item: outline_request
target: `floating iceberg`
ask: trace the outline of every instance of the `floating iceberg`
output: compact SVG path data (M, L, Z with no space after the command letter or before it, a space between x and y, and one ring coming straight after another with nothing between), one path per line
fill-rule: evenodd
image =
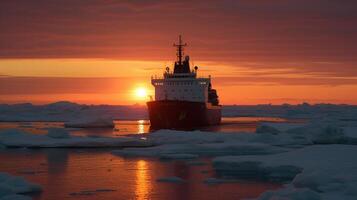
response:
M269 191L265 192L257 198L259 199L257 200L321 200L322 198L320 194L319 193L309 189L305 188L302 189L300 188L287 187L287 188L282 189L275 191Z
M28 122L37 121L57 121L70 122L70 124L75 122L79 122L84 119L83 123L88 121L89 118L105 119L109 118L114 119L147 119L147 110L146 106L135 105L129 106L100 105L86 105L73 103L71 102L63 101L45 105L34 105L29 103L8 105L9 104L0 104L0 121L30 121Z
M310 196L318 199L318 193L323 198L339 196L337 199L354 199L357 195L357 160L353 158L357 153L357 146L353 145L342 145L336 144L334 145L315 145L278 154L262 156L228 156L215 158L213 161L214 170L223 176L228 176L242 178L262 179L276 181L292 181L287 187L276 191L271 191L262 195L260 199L293 199L302 195Z
M288 151L285 148L259 142L262 136L255 134L241 134L219 133L206 132L196 131L192 132L165 130L161 130L147 135L147 140L156 146L145 148L126 148L112 151L114 155L127 156L139 156L171 158L186 157L208 156L229 155L250 155L278 153Z
M22 195L23 194L37 192L41 192L42 190L41 186L27 181L24 178L10 175L11 174L0 172L0 199L3 200L27 200L32 198Z

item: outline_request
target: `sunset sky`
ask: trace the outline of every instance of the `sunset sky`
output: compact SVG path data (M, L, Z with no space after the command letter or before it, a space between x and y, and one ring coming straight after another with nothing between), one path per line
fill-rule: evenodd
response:
M63 100L94 104L132 104L145 102L144 98L138 98L134 95L136 88L147 88L150 95L154 90L150 83L150 76L161 75L167 64L171 67L175 59L175 49L172 45L181 33L188 44L185 53L189 55L194 65L198 65L200 76L213 76L213 86L217 89L222 104L274 104L307 102L312 103L338 103L357 104L357 1L353 0L194 0L187 1L169 0L57 0L0 0L0 103L12 103L29 102L40 104Z

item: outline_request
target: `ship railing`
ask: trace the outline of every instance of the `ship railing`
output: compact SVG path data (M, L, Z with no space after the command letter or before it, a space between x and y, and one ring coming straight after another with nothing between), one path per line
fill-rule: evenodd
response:
M194 76L179 76L182 74L177 74L174 76L164 76L166 75L160 76L156 76L158 75L151 76L151 80L162 80L168 78L189 78L204 79L211 79L211 75L207 76L196 76L198 75Z

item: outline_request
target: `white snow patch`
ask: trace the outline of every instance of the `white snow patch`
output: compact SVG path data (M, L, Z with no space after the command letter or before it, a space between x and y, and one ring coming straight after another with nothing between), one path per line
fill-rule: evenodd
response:
M321 121L316 121L306 124L298 124L276 123L263 123L262 128L257 128L257 133L262 134L278 135L279 139L274 138L275 145L280 142L293 145L293 143L298 144L304 145L315 144L357 144L357 134L352 134L357 132L357 128L351 127L342 127L338 121L330 120L323 120Z
M268 133L277 134L282 132L286 132L286 131L294 128L298 128L307 125L304 123L296 123L274 122L275 123L269 122L262 122L264 123L260 123L256 130L256 133Z
M264 179L278 181L284 181L293 180L288 186L293 188L287 188L266 194L262 195L261 199L272 199L276 195L277 199L282 198L286 195L290 197L298 196L305 191L307 196L309 195L316 196L315 193L319 193L323 198L336 195L340 197L339 199L348 199L353 196L357 197L357 160L353 158L357 153L357 146L353 145L341 145L336 144L332 145L315 145L303 148L284 153L262 156L231 156L219 157L213 160L213 164L216 172L224 176L230 176L244 178ZM298 189L306 189L304 190L296 190Z
M286 188L274 191L269 191L265 192L257 198L259 199L257 200L318 200L322 199L321 195L318 193L314 191L307 188L297 188L289 187L287 188Z
M247 155L270 154L283 152L289 150L284 147L286 146L291 147L291 146L311 144L311 142L292 135L284 134L275 135L262 133L263 134L242 134L220 133L193 131L189 132L184 131L161 130L147 135L147 140L156 146L143 149L144 148L127 148L113 151L114 154L124 156L140 156L161 157L162 155L173 154L192 154L202 156L236 155Z

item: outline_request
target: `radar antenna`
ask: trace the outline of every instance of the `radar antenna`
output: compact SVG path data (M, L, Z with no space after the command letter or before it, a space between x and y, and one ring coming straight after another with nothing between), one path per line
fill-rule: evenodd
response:
M187 43L185 43L183 44L181 35L179 35L179 44L175 44L175 42L173 46L177 47L177 52L178 64L181 65L182 65L183 48L183 47L187 46Z

